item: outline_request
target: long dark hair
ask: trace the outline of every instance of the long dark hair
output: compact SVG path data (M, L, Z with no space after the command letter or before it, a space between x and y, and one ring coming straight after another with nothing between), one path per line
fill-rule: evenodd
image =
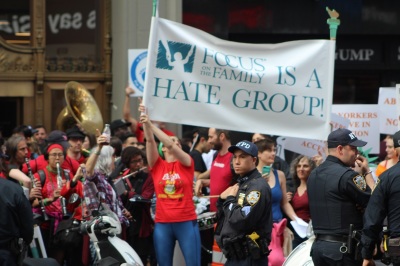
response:
M15 162L16 156L18 149L18 144L22 141L26 141L25 137L17 134L13 134L10 138L9 137L5 144L6 146L6 154L10 162L13 163Z
M300 180L298 176L297 175L297 167L300 162L303 158L307 159L310 166L310 172L314 169L316 168L316 163L310 157L303 155L299 155L291 162L290 167L290 171L294 181L295 189L297 189L300 185Z

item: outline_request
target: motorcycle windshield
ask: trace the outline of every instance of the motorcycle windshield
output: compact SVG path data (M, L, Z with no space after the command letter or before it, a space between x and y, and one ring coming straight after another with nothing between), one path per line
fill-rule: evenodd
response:
M101 208L100 206L99 212L101 216L107 216L119 222L118 216L111 210L107 204L103 203L101 203Z

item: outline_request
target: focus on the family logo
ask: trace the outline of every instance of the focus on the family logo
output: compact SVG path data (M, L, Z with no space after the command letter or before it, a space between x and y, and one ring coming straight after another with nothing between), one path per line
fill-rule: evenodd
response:
M194 45L183 43L170 41L160 40L159 42L158 51L157 55L156 68L161 69L171 70L189 73L192 73L196 49L196 46Z

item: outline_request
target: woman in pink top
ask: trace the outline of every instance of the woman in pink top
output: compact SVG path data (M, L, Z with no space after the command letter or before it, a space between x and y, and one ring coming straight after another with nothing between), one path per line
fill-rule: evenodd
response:
M148 163L153 180L157 200L156 201L155 226L153 237L157 260L160 266L172 266L175 243L177 240L184 256L186 265L200 266L201 256L201 242L193 198L194 163L189 154L183 151L180 142L178 138L169 136L153 124L147 114L145 114L145 107L140 104L139 111L141 112L140 121L143 125L146 142L146 151ZM161 141L159 148L155 142L154 135Z
M296 190L294 196L288 191L288 199L291 199L290 202L297 216L302 219L306 222L310 222L310 217L309 204L307 190L307 181L309 176L311 172L316 166L315 162L310 158L304 155L300 155L293 160L291 164L291 171L295 185ZM294 239L292 243L293 249L308 238L302 238L291 228L294 235Z

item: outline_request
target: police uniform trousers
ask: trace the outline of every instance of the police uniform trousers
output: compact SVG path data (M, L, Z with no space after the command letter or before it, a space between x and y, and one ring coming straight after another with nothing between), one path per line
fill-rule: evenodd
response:
M311 255L314 265L323 266L361 266L363 261L360 254L358 261L354 259L354 254L341 253L339 250L343 243L337 242L330 242L316 239L313 244L311 250Z
M4 249L0 249L0 266L15 266L17 265L16 260L16 258L14 254L13 254L8 250Z

